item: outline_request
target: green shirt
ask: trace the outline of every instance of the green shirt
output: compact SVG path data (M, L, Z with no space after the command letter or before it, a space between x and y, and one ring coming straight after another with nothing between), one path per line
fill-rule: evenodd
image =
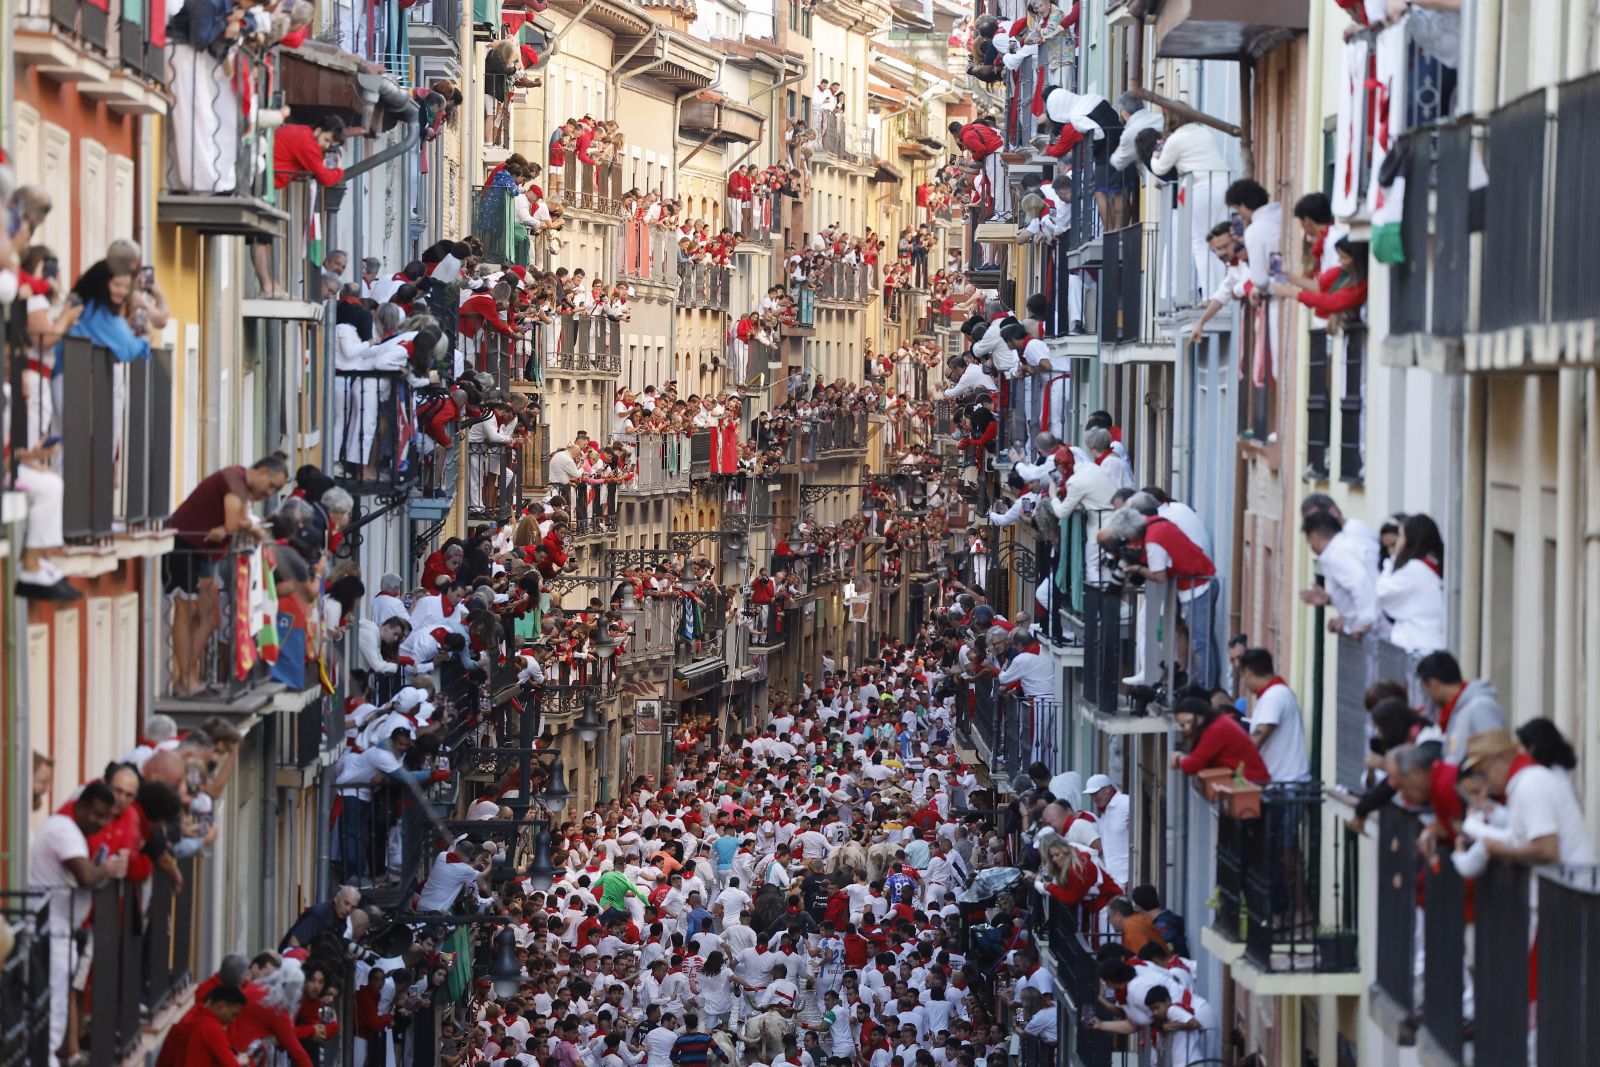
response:
M609 871L601 875L597 883L600 893L599 902L603 910L626 910L626 898L631 893L648 904L649 897L621 872Z

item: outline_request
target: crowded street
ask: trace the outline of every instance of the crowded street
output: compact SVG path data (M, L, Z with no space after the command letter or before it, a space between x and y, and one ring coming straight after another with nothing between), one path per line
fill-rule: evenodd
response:
M1395 0L1110 0L81 0L0 0L0 309L5 325L0 435L0 1067L1574 1067L1599 1048L1600 854L1600 305L1573 250L1600 242L1600 214L1584 210L1600 29L1579 1Z

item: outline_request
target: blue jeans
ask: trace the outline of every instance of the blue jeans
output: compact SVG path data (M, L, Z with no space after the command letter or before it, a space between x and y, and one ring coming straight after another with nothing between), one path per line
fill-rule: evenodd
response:
M1217 587L1216 579L1211 579L1201 588L1195 591L1193 598L1182 606L1182 613L1189 632L1189 682L1210 689L1216 685L1219 667L1213 632L1213 616Z
M345 879L366 878L369 874L369 862L372 832L372 801L346 795L341 797L342 806L338 829L338 838Z

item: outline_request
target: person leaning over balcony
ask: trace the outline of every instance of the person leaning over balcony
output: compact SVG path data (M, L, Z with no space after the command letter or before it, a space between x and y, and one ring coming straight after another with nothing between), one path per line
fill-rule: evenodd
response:
M1292 274L1288 282L1274 282L1271 287L1272 295L1286 299L1295 299L1301 304L1312 309L1319 318L1348 320L1354 324L1361 323L1367 299L1368 244L1341 237L1336 243L1337 266L1321 272L1315 280L1298 278Z
M155 1061L155 1067L249 1067L254 1061L248 1053L234 1053L227 1029L247 1006L248 1000L244 992L234 985L218 984L209 989L166 1034Z
M172 599L173 693L193 696L205 688L201 675L203 653L212 631L219 625L219 589L215 567L224 558L232 538L239 533L263 542L269 535L268 528L257 524L250 508L280 492L288 479L287 465L278 453L259 460L249 468L234 466L221 469L204 478L171 515L166 526L174 532L175 549L163 557L163 588Z
M1446 643L1445 591L1442 571L1444 547L1437 525L1425 513L1407 516L1400 529L1393 558L1384 560L1375 588L1377 608L1389 624L1388 640L1412 655L1424 655L1444 648Z
M1513 736L1503 729L1480 732L1469 741L1460 768L1462 789L1482 803L1485 798L1502 798L1509 821L1509 835L1485 835L1485 846L1489 856L1504 863L1526 865L1595 863L1597 859L1577 796L1570 782L1519 749ZM1465 827L1470 837L1472 825Z
M992 117L986 117L976 121L965 123L952 121L948 128L960 148L965 151L971 153L974 164L981 165L990 156L1000 151L1003 147L1003 141Z
M1191 329L1187 339L1189 345L1199 344L1203 338L1206 325L1231 302L1244 299L1249 291L1249 272L1245 247L1235 231L1232 221L1222 221L1211 227L1207 239L1207 244L1211 253L1224 267L1221 278L1211 290L1207 304Z
M1316 511L1302 519L1302 531L1313 554L1317 558L1325 583L1323 587L1312 587L1302 591L1301 601L1316 605L1331 605L1336 614L1327 621L1327 631L1359 638L1378 624L1375 568L1368 565L1368 548L1353 531L1347 531L1337 514L1329 511Z
M1224 205L1235 212L1245 224L1243 237L1248 265L1252 299L1259 301L1268 297L1275 272L1279 273L1281 265L1282 221L1281 205L1272 201L1265 188L1252 179L1242 178L1230 184L1224 194Z
M1455 765L1463 762L1470 739L1478 734L1507 728L1507 717L1492 683L1486 679L1464 680L1459 664L1448 651L1438 650L1424 657L1416 667L1417 677L1435 711L1435 723L1445 734L1444 747L1445 758Z
M74 933L89 916L92 890L105 880L125 877L130 857L127 850L91 859L87 839L101 832L111 821L116 802L114 794L104 782L92 781L83 788L73 805L72 815L57 814L47 817L32 834L29 856L30 890L48 898L46 925L49 943L49 1064L53 1067L62 1061L59 1055L68 1031L71 979L78 959L78 944ZM69 1051L76 1051L76 1039L69 1043Z
M360 890L347 885L338 888L331 899L308 906L289 929L280 945L280 951L309 946L322 936L331 936L344 939L349 932L349 916L360 905Z
M1216 285L1218 271L1207 269L1210 264L1207 246L1213 223L1227 214L1225 199L1227 165L1216 143L1216 132L1201 123L1179 121L1169 114L1163 129L1163 135L1153 146L1147 165L1159 179L1173 174L1181 181L1186 178L1189 184L1184 189L1184 208L1190 214L1190 236L1198 289L1203 292Z
M1240 674L1246 689L1253 697L1254 705L1249 721L1251 736L1274 783L1308 781L1311 775L1300 706L1288 684L1275 674L1272 655L1265 648L1246 649L1239 659Z
M1218 707L1194 696L1179 699L1175 709L1175 719L1185 738L1188 754L1173 753L1170 759L1171 766L1193 777L1203 770L1221 768L1238 771L1246 781L1262 784L1272 781L1272 777L1255 743L1233 714L1231 707Z
M1137 956L1147 944L1156 944L1166 947L1166 942L1154 925L1153 919L1138 908L1128 896L1118 896L1110 901L1106 910L1112 930L1121 938L1124 949Z

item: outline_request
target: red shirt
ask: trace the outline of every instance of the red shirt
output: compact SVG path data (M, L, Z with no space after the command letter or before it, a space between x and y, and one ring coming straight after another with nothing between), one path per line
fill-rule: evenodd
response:
M221 550L215 543L209 545L203 540L209 531L225 523L225 499L230 494L245 500L250 499L244 466L231 466L220 469L204 478L171 515L168 521L168 528L178 532L176 539L192 547L207 547L213 549L214 554L220 556Z
M981 160L1001 149L1003 143L997 130L983 123L967 123L962 128L957 139L961 146L972 153L975 159Z
M343 179L344 169L326 166L324 150L316 141L312 126L291 124L279 127L274 134L275 188L283 189L292 181L310 175L325 187L337 184Z
M156 1058L156 1067L237 1067L236 1055L228 1039L227 1031L214 1013L203 1005L196 1003L169 1031Z
M1203 731L1192 752L1181 759L1180 768L1185 774L1194 775L1205 769L1219 767L1234 770L1243 765L1243 775L1247 781L1260 784L1270 782L1271 778L1258 749L1247 732L1231 715L1226 714L1216 719Z

